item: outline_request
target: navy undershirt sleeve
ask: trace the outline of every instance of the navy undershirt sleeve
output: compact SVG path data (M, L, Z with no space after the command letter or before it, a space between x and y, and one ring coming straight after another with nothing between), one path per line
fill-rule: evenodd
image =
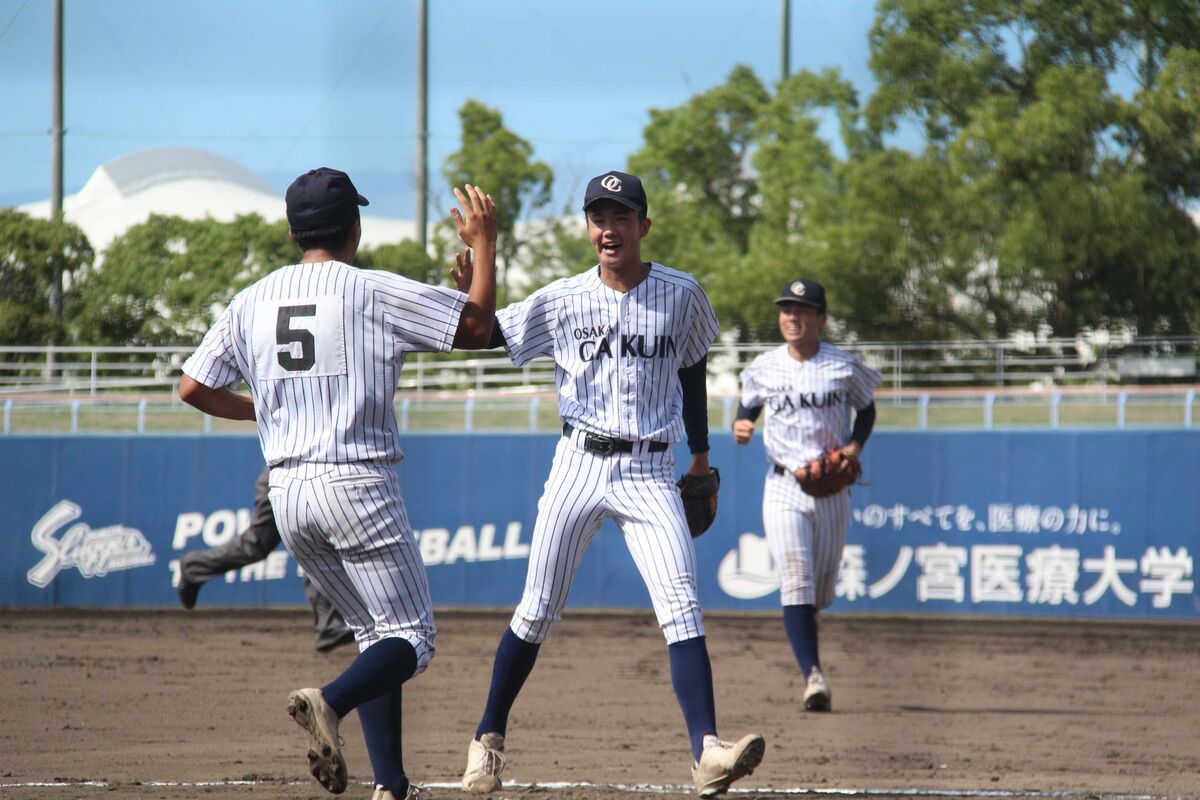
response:
M762 406L747 407L739 403L735 420L746 419L752 421L756 421L760 415L762 410Z
M866 407L857 411L853 425L851 439L859 444L860 447L864 446L873 429L876 418L876 407L873 402Z
M682 390L682 414L689 450L693 454L706 452L710 449L708 439L707 394L706 381L706 356L693 365L677 370Z
M487 349L505 347L506 342L501 328L499 324L493 323L493 327Z

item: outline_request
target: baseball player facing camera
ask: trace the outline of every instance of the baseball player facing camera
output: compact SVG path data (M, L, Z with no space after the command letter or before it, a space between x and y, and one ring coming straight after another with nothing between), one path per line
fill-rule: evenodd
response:
M702 797L717 795L758 766L764 753L764 738L753 733L733 743L717 738L711 671L697 590L695 550L676 479L672 445L686 436L691 453L690 476L709 477L706 381L706 355L719 326L706 294L690 275L641 259L641 241L651 229L644 190L638 177L613 171L591 179L582 204L598 265L587 272L554 282L498 312L491 347L503 346L518 367L541 355L555 360L559 412L565 423L538 508L524 593L498 646L485 710L469 747L462 788L482 795L500 789L509 712L533 666L541 645L561 617L578 565L605 518L615 520L649 591L658 622L667 640L672 680L691 741L694 786Z
M269 498L283 542L321 593L330 598L356 636L360 654L341 675L323 687L299 689L289 694L288 711L312 738L308 754L310 772L330 793L342 793L348 781L338 733L339 720L357 707L375 779L375 800L413 799L420 792L404 773L401 744L402 684L425 669L433 655L435 633L428 583L394 466L402 458L393 403L398 375L407 353L481 347L489 341L494 321L496 214L492 198L473 186L453 190L462 208L451 210L459 236L472 250L458 256L459 272L471 275L467 293L351 266L361 237L359 207L368 204L344 172L321 167L296 178L286 193L290 235L303 252L300 263L281 267L237 294L184 366L180 398L207 413L232 419L255 420L269 473ZM229 390L241 381L249 387L249 398Z
M875 423L873 394L881 375L844 351L819 339L827 322L825 289L813 280L796 280L786 285L777 301L779 328L786 343L757 357L741 373L742 397L733 429L736 443L744 445L752 439L756 421L765 405L771 410L764 427L764 447L770 466L766 474L763 501L763 528L780 576L780 593L786 632L807 685L802 701L808 711L831 711L831 693L822 674L818 653L817 611L832 604L850 517L849 485L858 477L858 459ZM850 409L857 411L851 432Z

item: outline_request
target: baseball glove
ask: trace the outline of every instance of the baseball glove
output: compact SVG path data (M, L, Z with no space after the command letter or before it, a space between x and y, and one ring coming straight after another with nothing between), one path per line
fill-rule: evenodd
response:
M707 475L684 474L677 483L680 492L689 529L693 538L700 536L710 527L715 518L717 509L717 500L720 483L720 476L718 468L712 468Z
M857 482L862 474L861 463L857 457L845 454L841 449L832 449L802 466L797 472L796 478L804 492L814 497L820 498L832 495Z

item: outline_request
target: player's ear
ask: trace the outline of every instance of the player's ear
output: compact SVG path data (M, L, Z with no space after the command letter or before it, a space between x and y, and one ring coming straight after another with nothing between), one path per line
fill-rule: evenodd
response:
M640 236L645 237L648 233L651 227L651 222L650 218L646 217L642 217L640 221Z

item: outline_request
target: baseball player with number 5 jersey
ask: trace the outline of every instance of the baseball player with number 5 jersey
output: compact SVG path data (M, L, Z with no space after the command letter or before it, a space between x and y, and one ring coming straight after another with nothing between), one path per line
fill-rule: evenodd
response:
M732 743L717 738L711 671L697 590L695 550L676 480L672 444L686 437L692 456L689 474L709 477L706 376L706 355L719 327L708 298L692 276L640 258L641 239L650 231L645 192L637 176L612 171L589 181L583 205L590 239L600 263L590 271L554 282L498 312L492 346L504 346L516 366L543 355L554 359L563 430L538 507L524 594L497 649L485 712L470 743L462 788L482 795L499 789L509 712L535 661L539 649L561 617L578 565L604 519L614 519L647 587L668 648L672 681L691 741L694 783L701 797L719 794L758 765L764 753L763 737L752 734Z
M459 256L459 269L473 275L467 293L351 266L361 237L359 206L368 204L344 172L321 167L295 179L286 194L290 235L303 252L300 263L281 267L237 294L184 367L179 396L207 414L255 422L269 472L269 498L283 542L319 590L333 602L355 634L360 654L342 674L324 686L290 692L287 711L310 734L309 770L323 787L336 794L346 790L348 778L337 728L342 717L357 708L375 778L374 800L415 800L419 790L404 774L401 743L402 684L425 669L433 655L435 630L424 564L414 538L395 467L402 457L393 402L398 376L407 353L481 347L487 344L494 322L496 217L494 202L477 187L453 190L462 207L451 210L460 236L473 250ZM229 390L241 381L249 387L249 398Z
M786 632L806 682L803 704L811 711L831 711L831 693L821 671L818 649L817 611L831 605L851 515L848 483L857 477L857 460L876 420L873 396L881 375L850 354L819 338L827 322L825 290L818 282L799 279L786 285L777 301L779 328L786 343L757 357L741 373L742 395L733 431L737 444L748 444L764 406L770 410L764 428L764 446L770 466L766 474L763 501L763 521L766 537L780 576L780 593ZM829 488L820 483L830 478L836 479ZM839 471L845 475L845 482L837 481Z

